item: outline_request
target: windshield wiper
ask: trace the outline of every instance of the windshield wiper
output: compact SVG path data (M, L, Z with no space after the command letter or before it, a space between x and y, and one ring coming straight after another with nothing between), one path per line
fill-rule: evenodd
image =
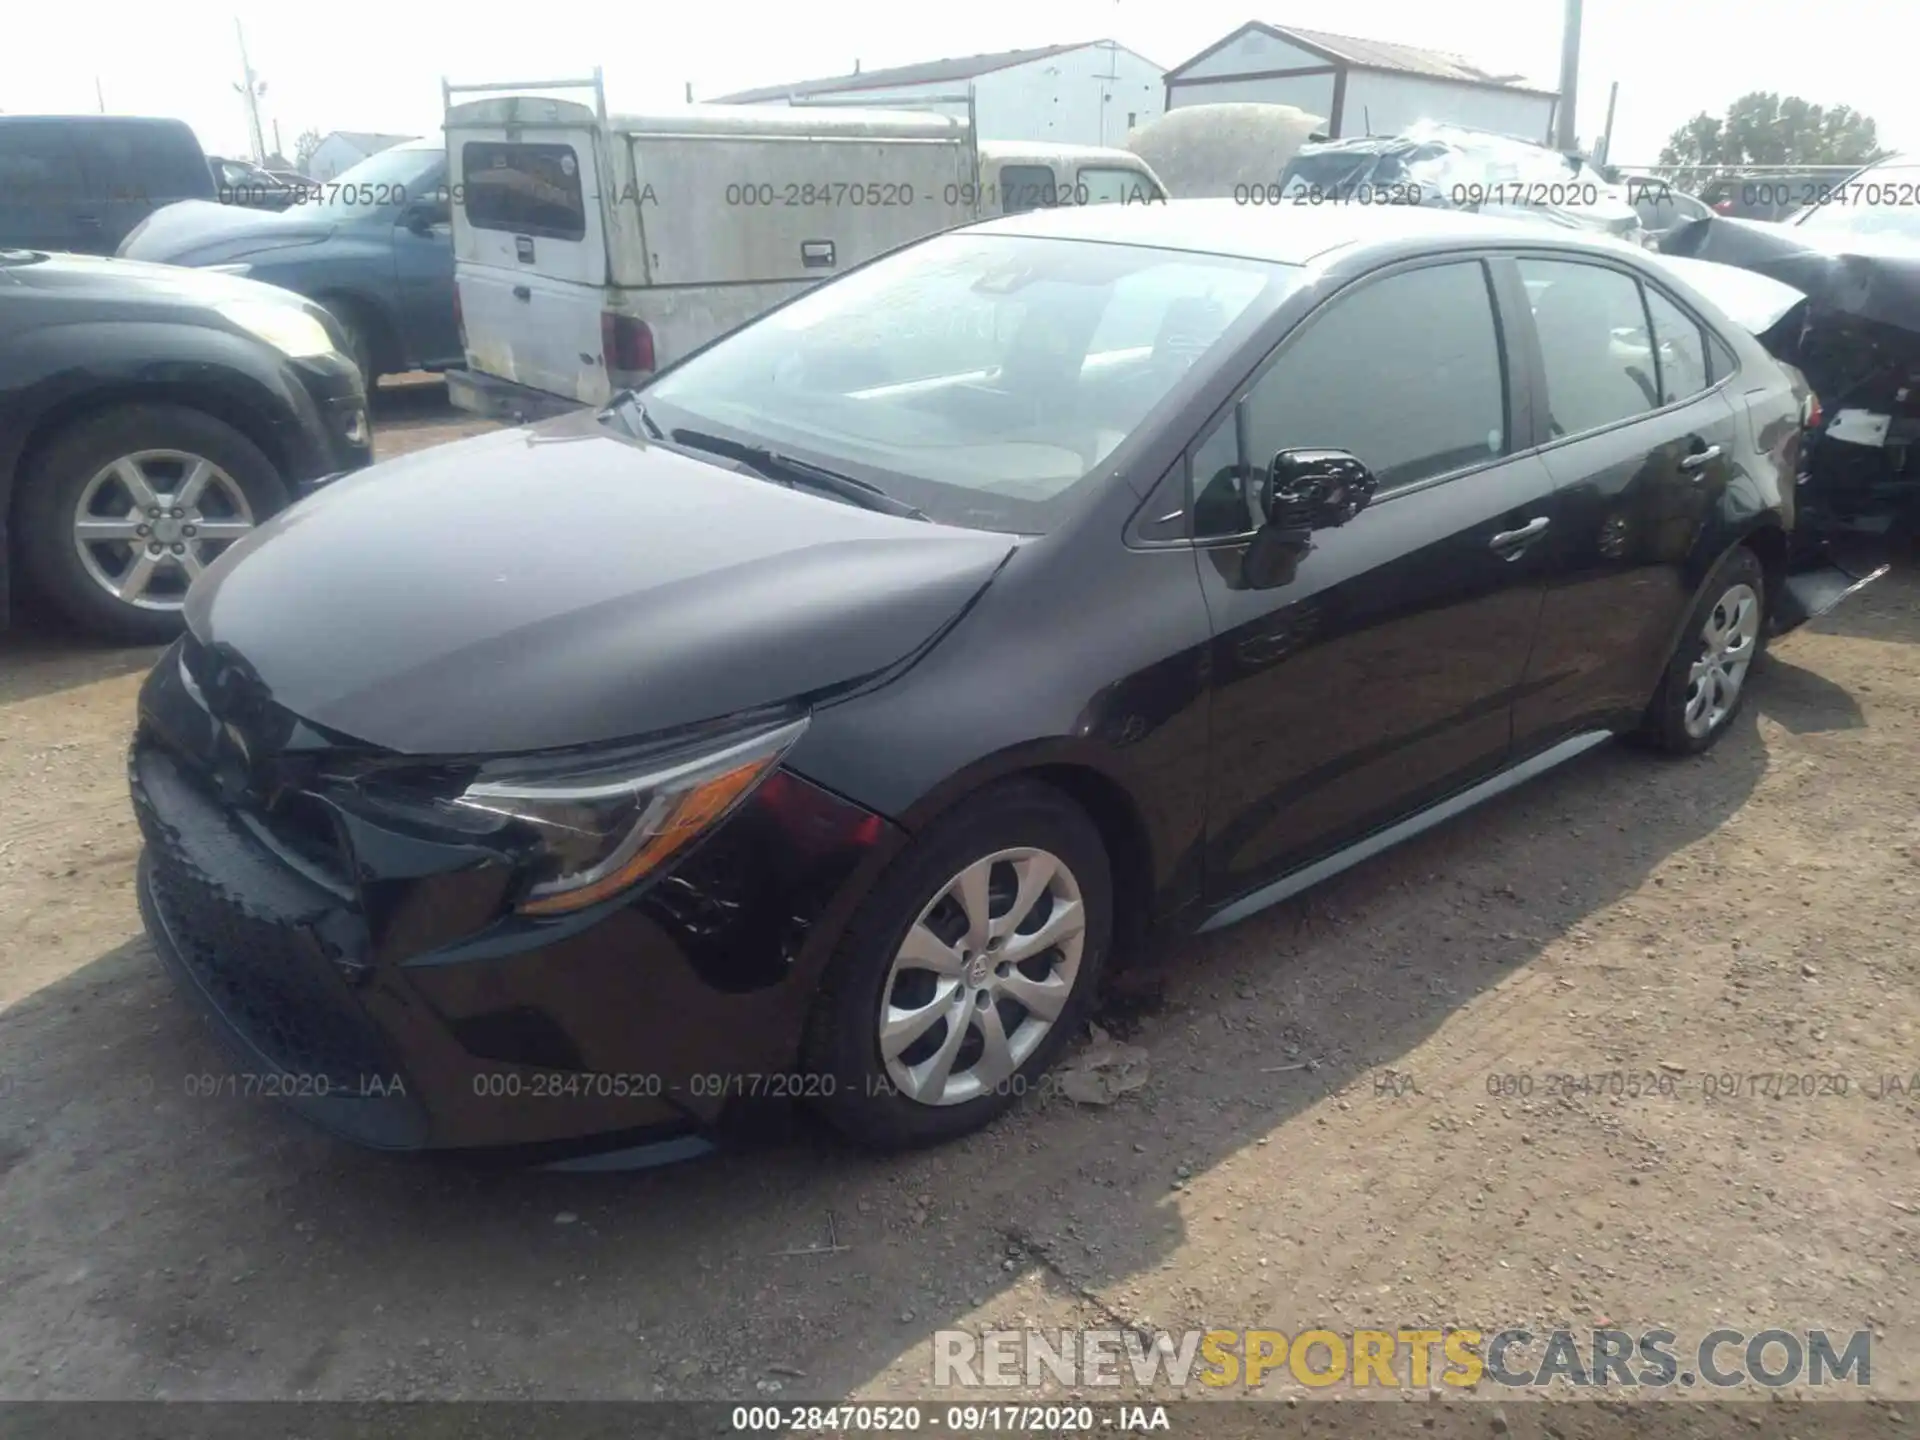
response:
M622 424L634 438L641 438L628 417L637 417L647 436L657 440L666 438L665 434L647 412L635 391L631 389L623 389L614 396L606 409L620 416Z
M869 482L759 446L693 430L675 428L670 438L681 445L738 460L773 482L817 490L860 507L888 515L925 521L931 518L922 510L893 496Z

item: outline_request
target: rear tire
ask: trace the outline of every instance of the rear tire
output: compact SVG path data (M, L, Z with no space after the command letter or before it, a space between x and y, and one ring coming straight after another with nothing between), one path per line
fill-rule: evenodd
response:
M1754 673L1764 655L1769 600L1763 565L1754 551L1743 545L1733 548L1715 567L1687 619L1679 641L1636 736L1655 748L1679 756L1705 752L1725 733L1744 702Z
M1110 863L1099 830L1078 806L1048 785L1017 779L982 792L930 826L895 863L859 911L831 962L810 1018L804 1053L808 1073L819 1081L817 1107L841 1134L865 1148L894 1149L946 1141L980 1129L1034 1088L1084 1021L1097 990L1111 943L1113 901Z
M275 465L242 432L204 412L173 404L139 404L110 409L75 422L37 450L24 468L16 501L16 552L25 578L49 603L84 631L125 644L163 643L181 632L181 604L190 578L242 534L290 502ZM136 490L142 485L155 500L184 494L183 515L154 517ZM116 538L85 538L142 525L148 532ZM203 464L197 486L191 476Z

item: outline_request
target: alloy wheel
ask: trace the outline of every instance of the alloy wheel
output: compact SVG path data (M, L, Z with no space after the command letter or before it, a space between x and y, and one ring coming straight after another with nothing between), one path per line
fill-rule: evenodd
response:
M1736 705L1757 646L1761 608L1758 593L1744 581L1730 586L1709 612L1700 632L1701 650L1688 672L1688 686L1683 714L1687 734L1700 740L1719 728Z
M1004 1086L1050 1032L1073 994L1086 933L1086 913L1078 882L1064 862L1046 850L1022 847L995 852L970 864L941 887L906 932L883 987L878 1026L879 1049L891 1081L908 1098L934 1107L962 1104Z
M97 472L84 489L73 513L73 541L86 573L97 585L120 602L147 610L174 610L183 603L188 586L221 551L255 527L251 509L240 484L212 461L184 451L161 449L136 452L115 460Z

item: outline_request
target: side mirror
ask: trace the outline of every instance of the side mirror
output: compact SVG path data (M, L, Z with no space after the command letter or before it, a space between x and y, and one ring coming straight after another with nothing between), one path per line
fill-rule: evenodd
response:
M1365 464L1347 451L1331 449L1291 449L1278 452L1270 463L1263 484L1261 498L1266 517L1266 527L1303 541L1312 530L1344 525L1366 507L1377 491L1377 481Z
M420 202L408 208L402 218L402 222L411 232L421 235L428 235L435 225L450 223L450 208L446 203Z

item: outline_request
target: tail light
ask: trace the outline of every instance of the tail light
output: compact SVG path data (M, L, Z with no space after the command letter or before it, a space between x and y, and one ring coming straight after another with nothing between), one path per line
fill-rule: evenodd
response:
M639 374L652 371L655 367L654 341L649 327L643 322L631 316L605 311L602 316L603 362L609 373Z
M1824 415L1820 402L1816 394L1809 392L1803 407L1803 428L1810 431L1819 429L1823 423Z

